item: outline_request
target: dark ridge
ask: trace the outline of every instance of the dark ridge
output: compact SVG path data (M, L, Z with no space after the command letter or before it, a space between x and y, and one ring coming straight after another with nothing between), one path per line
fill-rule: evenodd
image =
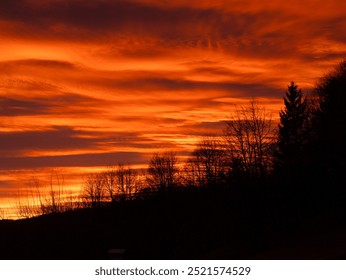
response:
M110 259L115 257L109 253L113 249L124 249L124 253L115 258L132 259L346 259L346 242L344 238L346 229L344 198L340 197L283 196L281 192L267 192L265 187L261 188L257 185L255 190L252 185L238 189L223 188L185 189L158 194L144 199L120 202L98 208L79 209L62 213L50 214L28 219L0 222L0 259Z

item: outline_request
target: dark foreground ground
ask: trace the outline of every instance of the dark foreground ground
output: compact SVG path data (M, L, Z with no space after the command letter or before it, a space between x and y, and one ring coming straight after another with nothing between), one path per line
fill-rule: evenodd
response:
M133 201L129 201L97 209L85 209L15 221L0 221L0 259L110 259L109 249L125 249L125 253L120 257L126 259L346 259L346 231L345 200L343 195L326 195L322 192L317 195L301 192L274 192L259 188L250 191L245 188L240 191L220 188L199 190L194 189L177 191Z

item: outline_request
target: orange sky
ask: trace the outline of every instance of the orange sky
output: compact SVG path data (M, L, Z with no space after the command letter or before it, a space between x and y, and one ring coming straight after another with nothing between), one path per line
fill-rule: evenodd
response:
M94 166L102 166L120 162L144 164L153 151L164 150L189 151L200 135L221 132L223 125L222 121L227 119L235 104L240 104L253 97L259 98L277 117L287 85L293 80L305 91L313 86L317 78L330 70L334 65L346 56L346 4L341 1L278 1L250 0L246 1L228 0L221 1L193 0L186 1L122 0L69 1L63 0L1 0L0 5L0 127L0 196L4 197L26 184L32 176L45 174L58 167L66 174L82 174ZM81 180L75 178L74 184Z

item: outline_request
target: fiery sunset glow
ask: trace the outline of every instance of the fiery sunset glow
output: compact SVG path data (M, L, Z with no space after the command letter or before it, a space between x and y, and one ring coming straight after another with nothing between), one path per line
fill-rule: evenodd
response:
M200 135L220 133L234 106L242 104L251 98L258 98L278 119L278 112L282 105L282 97L288 84L293 80L306 92L313 87L317 79L328 71L346 55L346 1L280 1L192 0L188 1L124 0L67 1L61 0L1 0L0 5L0 127L0 204L26 185L33 176L43 177L58 168L65 177L65 185L76 188L81 184L83 174L110 164L123 163L145 165L154 151L173 150L183 155L191 151Z

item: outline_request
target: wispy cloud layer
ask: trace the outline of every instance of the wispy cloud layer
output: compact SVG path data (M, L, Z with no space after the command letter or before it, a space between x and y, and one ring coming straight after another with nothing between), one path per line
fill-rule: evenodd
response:
M221 133L224 120L228 118L233 106L251 98L260 98L276 115L280 108L281 99L288 83L294 79L305 91L312 87L317 78L329 70L331 66L346 56L346 4L341 1L282 1L192 0L188 1L124 0L119 1L103 0L90 1L36 0L5 0L0 2L0 170L0 188L6 189L7 174L48 167L74 167L99 166L120 161L143 164L152 151L171 149L183 152L190 151L199 135Z

